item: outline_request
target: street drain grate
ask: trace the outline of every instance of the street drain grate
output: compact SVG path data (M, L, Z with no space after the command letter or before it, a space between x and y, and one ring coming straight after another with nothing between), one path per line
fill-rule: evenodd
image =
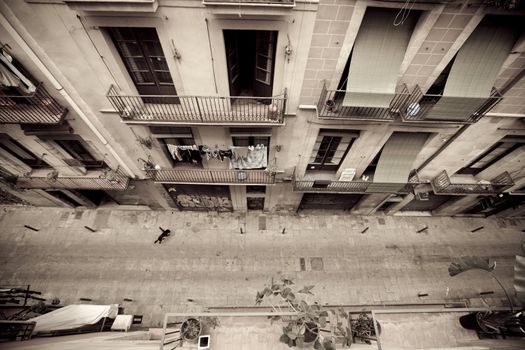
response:
M75 220L77 220L81 219L82 216L84 212L82 211L76 211L75 214Z
M306 267L305 258L300 258L300 267L301 271L306 271Z
M311 267L313 271L323 271L324 267L323 258L319 257L314 257L310 259L310 261Z
M266 216L259 216L259 230L266 230Z

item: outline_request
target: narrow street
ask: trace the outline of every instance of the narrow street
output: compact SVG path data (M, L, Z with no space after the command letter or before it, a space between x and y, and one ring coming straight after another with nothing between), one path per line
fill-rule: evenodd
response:
M525 222L518 220L437 217L400 217L331 215L326 212L310 212L297 215L275 215L252 212L247 214L108 210L80 210L49 208L26 208L4 207L0 209L0 279L2 285L31 285L31 289L42 291L45 298L58 297L63 304L80 303L80 298L90 298L94 304L118 303L123 305L127 313L144 314L143 325L158 326L164 313L213 307L253 307L257 289L261 289L272 277L287 276L300 285L315 285L313 291L323 304L364 305L434 303L466 301L473 305L482 305L478 293L493 291L485 300L491 305L504 305L505 301L502 289L484 271L470 271L453 278L449 277L447 269L452 257L477 256L489 257L497 262L496 274L512 295L514 256L521 251L520 243L525 237L521 231L525 226ZM172 233L161 245L153 243L160 233L159 226L171 229ZM23 225L39 229L34 232ZM97 231L92 232L85 225Z

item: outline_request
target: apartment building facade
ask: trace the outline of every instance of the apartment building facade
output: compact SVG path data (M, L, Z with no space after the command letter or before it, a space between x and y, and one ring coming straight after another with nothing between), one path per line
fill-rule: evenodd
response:
M51 206L139 206L155 209L215 211L293 211L313 209L345 210L361 215L423 212L438 215L524 216L525 172L525 54L524 9L502 9L481 1L465 1L279 0L272 1L160 0L41 0L5 1L0 4L1 77L0 146L1 193L4 202Z

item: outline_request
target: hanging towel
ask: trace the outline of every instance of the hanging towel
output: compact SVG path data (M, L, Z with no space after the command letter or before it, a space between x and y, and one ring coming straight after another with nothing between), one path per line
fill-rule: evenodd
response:
M259 145L255 146L251 146L247 148L247 157L242 157L239 152L237 154L236 149L242 147L231 147L234 155L230 160L230 168L241 169L258 169L267 167L267 147L263 145Z
M179 150L178 146L171 144L167 144L167 147L169 152L173 159L178 161L182 161L182 158L179 152Z
M242 158L247 158L250 150L249 147L231 146L230 147L230 148L233 154L233 158L237 159Z

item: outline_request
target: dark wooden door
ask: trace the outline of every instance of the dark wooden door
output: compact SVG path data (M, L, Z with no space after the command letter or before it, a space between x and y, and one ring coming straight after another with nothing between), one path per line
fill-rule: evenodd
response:
M273 83L274 77L275 56L277 36L277 31L256 31L255 73L254 90L255 97L268 97L272 96Z
M230 96L238 96L240 92L240 79L239 56L239 40L237 35L235 35L235 31L224 31L225 48L226 52L227 63L229 84L230 92Z
M126 27L124 28L109 28L109 32L128 71L140 95L176 95L177 93L155 28L136 28ZM144 101L154 103L177 103L179 99L169 98L165 99L159 98L159 101Z

